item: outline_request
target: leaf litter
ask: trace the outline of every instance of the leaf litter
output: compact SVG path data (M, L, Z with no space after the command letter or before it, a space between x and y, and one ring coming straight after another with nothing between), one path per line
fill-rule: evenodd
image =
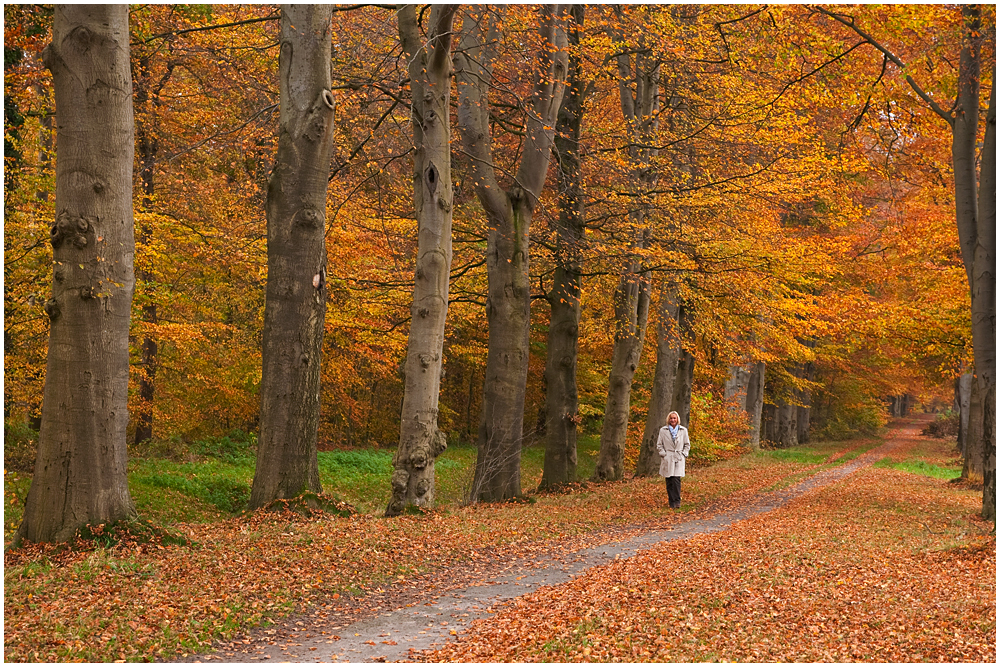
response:
M898 471L869 468L834 486L728 531L674 543L589 572L568 583L525 596L437 652L414 655L422 660L492 661L883 660L985 660L995 653L995 547L987 525L975 521L976 493ZM539 496L534 504L477 505L391 519L363 515L258 513L218 523L173 526L190 544L132 543L60 549L40 544L5 553L5 660L10 661L178 659L216 650L231 652L257 643L294 645L309 637L337 641L336 632L359 618L433 598L443 591L488 580L508 563L557 550L566 552L737 507L754 494L794 474L820 467L781 462L749 468L723 465L697 470L685 481L685 502L696 509L677 514L667 510L661 480L638 479Z

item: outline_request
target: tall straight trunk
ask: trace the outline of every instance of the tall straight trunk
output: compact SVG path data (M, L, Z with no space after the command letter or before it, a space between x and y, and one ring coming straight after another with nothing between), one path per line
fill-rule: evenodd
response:
M811 423L811 409L812 395L811 390L808 385L806 387L796 390L795 395L799 404L796 409L797 444L802 444L808 442ZM801 368L800 378L811 384L815 376L815 366L813 362L806 362ZM815 347L815 342L810 342L809 347Z
M328 5L283 5L279 65L280 108L279 141L276 162L269 184L266 205L268 233L268 272L263 331L261 397L261 424L255 472L249 507L261 508L278 499L294 498L305 492L321 492L317 456L317 435L319 422L321 353L327 295L325 232L326 196L333 142L334 99L330 89L331 26L332 8Z
M624 472L624 453L629 418L631 390L635 371L639 364L648 316L650 275L632 254L645 246L647 239L645 227L649 204L646 193L654 188L657 172L651 164L658 151L648 147L654 145L660 117L660 62L651 50L640 45L638 49L630 46L628 53L617 54L620 105L625 120L630 166L629 180L636 202L628 216L634 239L615 293L615 333L600 449L593 479L599 481L620 480ZM624 42L623 35L611 28L611 35L615 42Z
M582 67L578 50L580 30L584 19L584 5L572 5L569 10L572 20L567 36L570 48L567 89L558 116L555 145L558 162L559 192L559 214L556 224L555 268L552 288L547 297L551 310L547 344L545 376L546 383L545 426L546 447L540 488L549 488L575 481L577 472L577 441L578 409L577 371L581 284L581 246L584 239L583 190L579 148L583 110L583 90Z
M493 164L488 94L496 52L497 30L495 10L483 6L463 21L461 48L455 59L459 96L458 121L464 149L469 156L476 192L489 221L486 255L488 290L486 309L489 333L476 466L470 497L474 501L498 501L521 495L520 460L529 352L530 295L528 231L547 173L557 117L563 95L567 65L566 40L559 7L547 5L542 8L541 39L530 109L525 118L524 146L512 187L501 189Z
M419 33L415 5L405 5L398 13L398 29L409 69L411 96L411 120L415 148L413 177L414 203L418 228L418 245L401 417L399 447L393 460L392 495L386 510L386 516L398 515L408 506L432 507L434 503L434 460L446 448L446 438L438 428L438 410L443 349L452 255L452 193L450 145L451 33L456 5L434 5L431 10L428 35L424 39Z
M133 69L135 102L141 114L136 118L136 143L139 149L139 176L142 195L141 204L144 211L151 211L155 190L155 166L159 146L156 123L156 97L173 73L174 65L169 65L165 74L159 81L152 82L149 71L150 61L148 56L139 59ZM154 335L147 330L142 336L140 347L141 361L139 366L138 387L139 398L135 418L134 442L138 443L152 439L153 434L153 403L155 396L155 381L158 359L158 344ZM153 229L145 219L140 226L137 245L142 261L136 271L137 279L137 288L143 301L141 309L141 321L151 329L158 323L158 311L151 286L153 279L152 254L147 250L152 242Z
M134 242L132 200L134 130L129 51L128 11L126 5L57 5L54 11L52 44L45 49L44 62L53 74L57 116L56 217L51 229L54 269L53 296L44 306L51 322L41 424L33 479L15 542L67 541L84 525L134 518L136 511L127 486L128 331L134 286Z
M977 485L984 482L984 455L982 433L984 418L983 412L984 406L979 383L974 381L971 390L969 414L970 414L967 445L965 454L963 458L963 467L961 478L971 484Z
M659 473L660 458L656 446L660 429L666 424L667 417L670 411L681 348L677 322L678 310L677 300L674 288L668 285L662 289L659 299L657 332L656 363L652 388L644 431L636 466L635 476L653 476Z
M639 363L644 340L649 308L649 273L641 274L633 271L621 277L615 295L615 337L599 452L593 476L594 481L614 481L622 479L624 474L624 453L630 409L630 395L635 372Z
M740 412L745 412L747 408L747 392L752 370L752 366L748 365L734 365L729 367L729 374L723 389L723 397L726 402L731 402L734 409Z
M968 447L968 436L970 413L970 404L972 392L972 383L975 381L972 373L964 373L955 380L955 411L959 416L959 426L957 440L957 448L960 454L965 457Z
M974 260L972 304L973 338L978 380L984 403L983 425L984 483L982 514L984 519L996 521L996 391L995 373L996 317L996 288L995 284L996 258L996 125L995 108L996 68L994 67L990 100L986 120L981 162L977 224L977 244Z
M750 427L747 443L754 450L760 449L761 435L761 424L764 401L766 366L764 362L758 362L752 366L751 374L747 385L746 406Z
M683 425L689 426L690 420L691 395L695 360L694 354L686 348L683 343L690 340L689 344L693 344L693 312L690 305L682 303L679 308L678 315L679 334L682 342L676 372L673 395L671 401L671 411L677 411Z

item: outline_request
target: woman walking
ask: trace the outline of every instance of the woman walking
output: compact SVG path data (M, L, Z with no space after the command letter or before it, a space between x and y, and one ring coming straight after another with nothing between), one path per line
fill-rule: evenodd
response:
M667 418L667 424L660 429L657 442L657 450L662 458L659 472L661 476L665 477L669 503L670 508L680 508L681 502L680 493L681 479L685 474L685 460L690 450L690 442L687 429L680 424L678 412L671 412Z

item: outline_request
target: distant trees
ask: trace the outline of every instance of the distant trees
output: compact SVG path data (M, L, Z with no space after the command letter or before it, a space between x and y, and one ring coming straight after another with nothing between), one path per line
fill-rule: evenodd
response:
M69 371L66 325L78 313L131 353L132 381L113 390L132 412L131 433L136 441L260 429L251 507L319 489L317 448L398 444L386 515L434 503L434 462L448 441L476 441L477 463L469 500L494 502L522 494L521 448L545 441L544 488L575 481L577 437L602 432L597 480L657 472L652 440L671 409L679 410L697 448L798 442L815 429L873 428L886 419L882 398L940 385L975 356L976 395L993 404L995 113L983 65L992 51L994 11L987 7L854 8L706 6L538 7L297 6L274 7L160 5L132 7L132 93L136 108L133 200L115 204L135 211L139 285L128 328L125 275L85 300L83 278L132 265L104 248L107 221L126 214L82 211L111 197L79 191L79 178L59 172L55 212L48 198L50 80L37 62L50 23L45 9L7 5L4 37L12 55L5 68L5 418L38 416L46 334L51 334L43 409L84 402L49 395L86 385L59 375ZM62 421L43 420L31 517L58 459L91 435ZM51 60L58 102L82 109L56 123L59 165L74 161L74 123L89 123L84 103L68 102L58 60ZM994 443L993 412L979 403L968 432ZM95 429L123 437L125 408L114 402L114 419ZM38 293L53 260L57 269L51 301ZM892 72L910 61L931 68L899 80ZM71 359L122 353L106 342ZM101 469L124 471L124 449L115 444L114 462ZM79 218L95 236L60 231ZM117 514L131 514L116 476ZM871 45L882 58L858 58Z

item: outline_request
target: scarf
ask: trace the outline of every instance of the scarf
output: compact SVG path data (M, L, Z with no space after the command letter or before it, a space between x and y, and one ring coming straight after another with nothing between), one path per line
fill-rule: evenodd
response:
M673 438L676 438L678 434L679 430L680 424L679 424L675 426L671 426L668 424L668 428Z

